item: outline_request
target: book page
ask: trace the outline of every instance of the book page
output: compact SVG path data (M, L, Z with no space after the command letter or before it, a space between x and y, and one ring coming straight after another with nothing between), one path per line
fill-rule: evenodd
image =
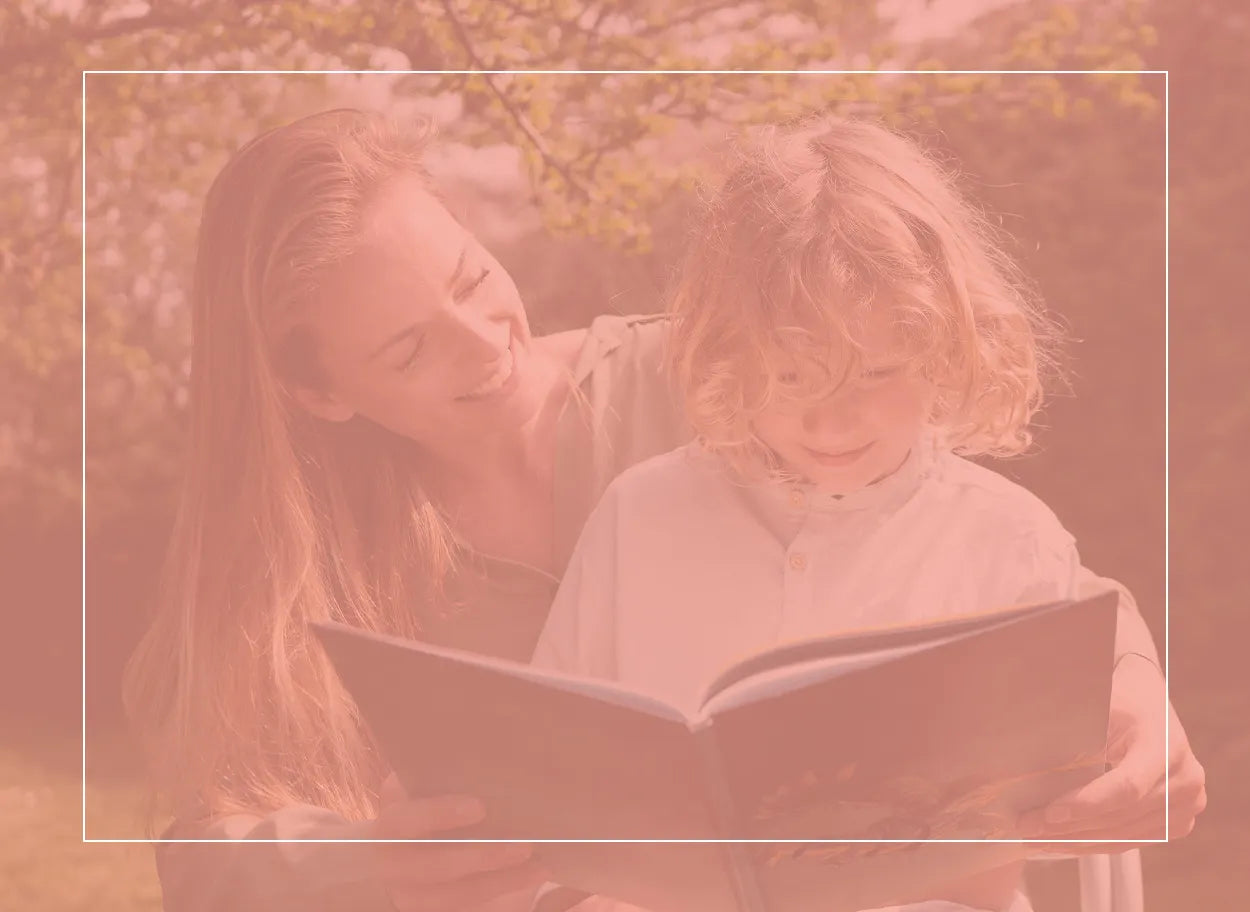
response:
M707 687L702 704L706 715L712 700L732 687L747 686L758 677L765 688L764 695L774 694L778 673L784 674L790 668L802 668L805 675L817 661L831 674L857 667L866 657L906 651L913 646L923 648L1065 606L1070 603L1059 602L1023 606L986 613L971 614L912 624L854 630L782 644L745 658L726 669Z
M795 689L766 688L754 699L731 700L717 709L705 734L714 739L735 814L736 834L743 839L1015 839L1018 816L1101 772L1105 748L1116 618L1115 595L1110 593L1088 601L1037 612L924 647L915 644L852 666L831 677L814 677Z
M328 637L336 640L365 640L464 664L571 693L578 693L604 702L669 720L685 722L687 718L681 711L657 697L634 690L612 681L561 672L490 656L387 635L332 622L313 623L323 641Z
M318 628L339 673L408 793L413 795L468 794L479 796L488 810L485 822L458 832L466 838L517 839L715 839L719 829L706 797L704 758L685 718L663 704L608 687L588 687L576 679L530 671L520 664L486 660L399 639L362 634L341 626Z
M906 654L928 648L934 644L927 643L865 652L817 658L765 670L725 685L704 702L699 721L705 723L715 715L748 703L775 697L809 686L819 681L896 659Z

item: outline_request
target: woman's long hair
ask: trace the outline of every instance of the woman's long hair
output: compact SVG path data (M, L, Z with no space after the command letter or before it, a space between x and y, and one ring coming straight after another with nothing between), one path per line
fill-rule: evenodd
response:
M212 184L204 206L193 283L193 344L189 409L191 434L181 499L168 551L156 619L126 670L125 701L150 758L163 806L180 817L208 817L234 811L261 812L292 803L311 803L357 818L373 812L380 771L376 753L308 624L327 618L399 634L417 634L419 604L434 601L453 556L450 534L414 477L412 443L359 418L340 424L317 420L296 406L288 390L322 382L313 339L301 322L302 311L325 271L352 250L362 210L383 183L401 172L428 176L420 163L431 132L427 122L401 128L376 114L334 109L264 133L237 152Z

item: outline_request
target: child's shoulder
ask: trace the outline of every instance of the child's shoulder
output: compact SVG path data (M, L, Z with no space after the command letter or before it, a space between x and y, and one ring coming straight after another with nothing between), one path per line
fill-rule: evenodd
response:
M936 481L951 503L995 533L1007 536L1027 536L1058 545L1067 545L1074 539L1048 504L1027 488L988 467L950 453L944 453L937 461Z
M612 480L605 491L604 499L620 503L641 504L658 504L673 507L704 502L723 484L708 458L695 443L689 443L643 460L625 469Z

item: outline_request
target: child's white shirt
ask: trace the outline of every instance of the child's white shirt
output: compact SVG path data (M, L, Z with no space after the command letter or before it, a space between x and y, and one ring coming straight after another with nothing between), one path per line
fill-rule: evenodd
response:
M1073 537L1038 497L993 471L953 455L929 441L915 448L898 472L868 488L839 498L806 486L778 483L747 485L735 481L719 460L692 444L634 466L615 479L588 520L572 556L533 659L536 665L614 680L688 710L695 710L708 683L730 663L778 643L845 630L912 622L1073 597L1080 563ZM923 903L908 910L954 908L949 904Z
M869 488L838 498L801 485L736 483L716 459L692 444L637 465L616 478L590 516L572 556L534 655L534 664L614 680L661 697L684 709L693 709L707 684L730 663L781 642L846 630L906 623L1072 597L1080 564L1074 539L1039 498L997 473L928 444L916 448L897 472Z

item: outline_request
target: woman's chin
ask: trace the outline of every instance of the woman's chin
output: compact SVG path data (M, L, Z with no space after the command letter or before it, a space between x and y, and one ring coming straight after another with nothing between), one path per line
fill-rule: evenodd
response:
M458 403L460 416L465 424L477 427L481 437L496 437L513 433L516 429L536 420L541 412L549 386L538 372L534 371L531 363L519 359L514 372L502 386L488 395Z

